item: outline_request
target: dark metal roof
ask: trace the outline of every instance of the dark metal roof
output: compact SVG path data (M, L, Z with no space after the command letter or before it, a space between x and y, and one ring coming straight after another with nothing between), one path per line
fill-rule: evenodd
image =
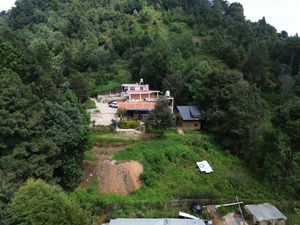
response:
M177 106L178 112L179 110L180 115L184 121L194 121L203 120L203 116L201 112L197 106Z
M171 219L167 218L157 219L135 218L131 218L125 219L122 218L118 219L114 219L110 220L109 225L205 225L205 224L203 220L187 219Z

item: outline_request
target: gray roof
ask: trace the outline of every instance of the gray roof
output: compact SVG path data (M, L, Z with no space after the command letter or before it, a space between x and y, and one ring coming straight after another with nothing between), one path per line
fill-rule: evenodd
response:
M203 116L201 112L197 106L177 106L177 108L181 116L184 121L192 121L203 120Z
M135 218L130 218L126 219L124 218L120 218L118 219L114 219L110 220L109 225L205 225L204 221L203 220L185 219L171 219L167 218L157 219Z
M253 205L247 205L246 204L245 209L255 217L257 221L263 221L274 220L283 219L287 220L287 217L282 214L276 207L268 203L263 203L265 204Z

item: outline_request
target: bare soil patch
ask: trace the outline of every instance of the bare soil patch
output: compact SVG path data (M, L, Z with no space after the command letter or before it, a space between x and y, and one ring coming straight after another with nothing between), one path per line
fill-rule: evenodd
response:
M100 193L104 194L111 193L122 195L126 195L135 190L139 189L141 186L140 176L143 171L143 166L139 162L135 161L131 161L123 162L112 160L106 160L101 163L100 168L102 172L100 174Z
M126 149L132 145L119 144L113 143L97 143L94 148L93 156L98 158L98 160L92 161L85 160L83 164L84 172L80 186L86 188L91 187L96 180L98 180L100 185L98 191L102 194L112 193L120 195L127 195L132 192L140 188L142 184L140 177L143 172L143 166L137 161L119 161L113 160L112 155L117 152Z
M248 223L243 221L242 220L239 215L238 215L234 213L229 213L222 217L220 216L216 216L213 220L215 225L248 225Z

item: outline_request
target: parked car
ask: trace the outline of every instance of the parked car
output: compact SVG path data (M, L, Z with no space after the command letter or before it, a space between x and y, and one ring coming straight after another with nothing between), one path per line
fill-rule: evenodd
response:
M109 103L109 107L114 108L118 108L118 102L116 101L111 101L113 102Z

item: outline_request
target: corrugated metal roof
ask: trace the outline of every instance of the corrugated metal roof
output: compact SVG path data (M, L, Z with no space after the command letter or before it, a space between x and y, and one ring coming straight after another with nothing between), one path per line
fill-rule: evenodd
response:
M118 104L118 108L121 109L129 110L134 111L149 111L154 109L155 107L156 102L119 102Z
M196 106L177 106L177 108L181 116L184 121L193 121L202 120L203 118L203 117L198 107Z
M272 220L283 219L287 220L287 217L282 214L276 207L268 203L263 203L265 204L253 205L247 205L246 204L245 209L255 217L257 221L265 221Z
M199 108L195 106L190 106L192 107L189 107L191 115L193 116L191 117L198 118L202 115L201 114Z
M156 219L136 218L132 218L124 219L126 218L122 218L118 219L111 219L109 225L205 225L204 221L203 220L185 219L172 219L166 218L160 219Z

